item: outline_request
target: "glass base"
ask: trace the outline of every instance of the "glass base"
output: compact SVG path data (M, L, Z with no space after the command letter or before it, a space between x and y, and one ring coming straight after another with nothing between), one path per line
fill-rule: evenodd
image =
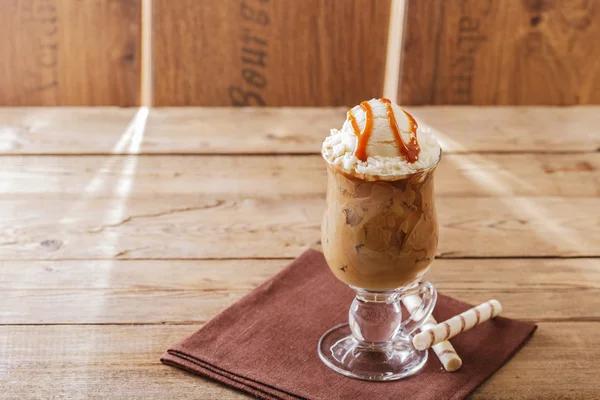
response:
M427 362L428 352L415 350L408 338L398 336L390 343L383 346L366 346L354 338L349 324L342 324L331 329L322 336L318 345L318 352L321 359L325 364L335 371L346 376L359 379L374 381L385 381L401 379L412 375L419 371Z

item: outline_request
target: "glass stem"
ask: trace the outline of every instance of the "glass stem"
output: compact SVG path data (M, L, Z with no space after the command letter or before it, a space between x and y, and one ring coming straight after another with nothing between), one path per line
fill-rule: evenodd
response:
M399 296L397 291L382 292L372 292L361 290L355 288L356 296L350 307L349 314L349 322L350 328L355 339L361 343L361 346L370 347L384 347L391 344L394 337L398 334L402 320L402 313Z

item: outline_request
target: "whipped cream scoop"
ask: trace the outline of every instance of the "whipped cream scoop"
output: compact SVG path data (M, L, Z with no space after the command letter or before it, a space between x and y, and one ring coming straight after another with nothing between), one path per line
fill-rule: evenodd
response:
M348 112L346 120L342 127L341 132L346 140L353 143L356 151L361 139L364 139L365 151L362 156L356 155L361 161L365 161L369 155L376 156L395 157L404 154L407 147L413 146L412 157L409 161L416 161L420 149L416 140L416 132L418 125L412 116L395 104L386 99L372 99L354 107ZM361 138L362 135L368 135L368 138Z
M429 131L419 128L418 124L412 115L387 99L372 99L354 107L348 112L346 120L340 130L332 129L330 134L323 143L322 154L327 161L347 172L368 180L383 179L392 179L396 176L409 174L430 167L438 161L441 153L439 144Z

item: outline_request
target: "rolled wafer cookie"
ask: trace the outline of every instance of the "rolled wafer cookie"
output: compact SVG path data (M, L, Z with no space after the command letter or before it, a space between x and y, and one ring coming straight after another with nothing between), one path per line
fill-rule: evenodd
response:
M413 346L418 350L425 350L439 343L447 340L465 331L470 329L479 324L497 316L502 310L501 304L496 300L492 299L432 327L425 330L413 337Z
M443 341L431 347L446 370L450 372L458 370L462 365L462 361L449 341ZM421 300L419 296L415 295L403 297L402 301L408 311L413 314L417 311L421 304ZM421 329L424 330L433 328L437 323L435 319L431 316L426 320Z

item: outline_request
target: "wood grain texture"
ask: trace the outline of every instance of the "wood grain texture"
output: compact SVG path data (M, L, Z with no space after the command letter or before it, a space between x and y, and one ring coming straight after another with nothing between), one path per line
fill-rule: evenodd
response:
M90 260L0 261L0 289L41 291L46 290L116 290L132 293L145 290L153 291L223 291L227 290L248 291L259 285L288 265L293 259L195 260ZM428 272L427 277L445 292L449 290L468 291L491 291L500 296L502 291L527 292L539 290L574 292L581 290L600 290L600 271L597 260L581 258L557 259L534 258L530 259L438 259ZM525 314L522 310L533 310L538 314L543 313L544 304L523 304L504 311L522 319ZM591 317L600 311L590 307L577 311L585 317Z
M4 295L0 307L0 324L33 324L152 323L204 323L289 264L291 259L279 260L181 260L161 261L137 260L0 262L0 289ZM503 303L505 316L535 321L600 321L600 274L596 260L588 259L553 260L549 259L521 260L442 260L436 260L427 276L441 292L476 305L493 296Z
M58 195L3 195L0 201L0 231L2 235L0 260L37 259L65 259L146 258L161 259L182 258L186 259L236 257L294 257L318 238L324 203L324 196L248 197L202 194L160 195L144 198L128 198L125 194L129 185L126 181L115 189L117 194L114 198ZM560 197L449 197L437 199L440 227L439 257L517 257L540 256L566 257L579 256L600 256L600 229L597 198L571 198L567 201Z
M541 105L599 104L600 97L600 44L596 39L600 34L600 1L538 1L506 0L477 1L473 0L423 1L410 0L408 5L403 53L403 65L399 97L403 104Z
M431 0L425 1L407 0L405 10L400 73L398 95L397 94L398 103L404 105L425 105L432 104L432 98L435 92L435 78L437 71L437 63L436 58L438 54L440 42L441 26L444 17L443 12L444 0Z
M323 139L331 128L340 127L345 119L346 108L167 108L150 109L147 115L145 109L101 108L0 108L0 154L87 154L140 153L145 154L168 153L203 154L277 154L286 153L319 154ZM600 108L592 106L559 107L410 107L420 124L431 128L440 141L445 153L500 152L594 152L600 150L600 139L596 127L600 125ZM131 145L132 130L141 130L141 143L135 147Z
M318 152L324 131L344 119L344 109L222 109L158 110L101 108L97 109L0 109L0 152L10 154L0 157L0 391L6 398L181 398L240 399L247 396L206 380L158 364L159 354L280 270L317 239L324 201L323 165ZM437 201L441 227L439 256L427 276L444 293L475 304L494 296L504 303L506 316L536 321L540 327L529 343L471 397L478 399L568 399L593 398L600 390L598 375L600 272L596 258L531 258L538 256L557 257L600 256L599 184L598 115L597 107L551 108L446 108L418 107L418 117L436 130L446 152L437 174ZM174 151L202 156L155 155ZM154 153L149 156L89 155ZM502 257L498 259L467 259L462 257ZM70 156L49 156L54 152Z
M140 69L139 64L140 32L140 0L113 1L105 0L74 1L66 0L3 0L0 19L0 105L21 106L42 105L46 106L63 105L108 105L131 106L139 104L138 98Z
M177 106L188 105L218 106L231 105L313 106L352 105L368 98L382 96L390 6L390 0L351 0L340 2L321 0L290 1L232 0L185 0L175 2L167 0L154 0L155 47L154 104L158 106Z
M239 196L255 198L280 198L293 196L324 197L326 186L326 167L320 155L280 156L156 156L100 156L22 156L0 157L0 195L12 195L61 192L65 196L75 197L83 193L87 197L112 198L121 186L129 186L127 198L143 198L150 195L183 194L189 195L202 194ZM521 196L538 197L557 196L568 197L600 197L600 153L566 154L541 154L449 154L443 157L436 172L435 188L437 197L500 197Z
M136 114L136 110L131 108L99 107L84 107L62 108L43 107L37 108L0 108L0 152L8 154L45 154L49 153L68 154L77 154L96 153L111 154L116 152L120 139L125 135Z
M156 325L152 326L0 326L0 337L7 339L0 342L0 352L4 355L2 363L5 379L0 382L0 389L11 398L45 398L62 395L74 399L104 398L153 399L175 398L182 399L196 399L200 396L209 399L243 399L247 396L206 380L160 364L158 360L163 351L169 346L198 329L200 325L183 326ZM600 389L597 360L600 355L600 341L597 332L600 324L591 322L573 323L540 323L536 333L524 348L471 397L478 399L572 399L593 398Z

